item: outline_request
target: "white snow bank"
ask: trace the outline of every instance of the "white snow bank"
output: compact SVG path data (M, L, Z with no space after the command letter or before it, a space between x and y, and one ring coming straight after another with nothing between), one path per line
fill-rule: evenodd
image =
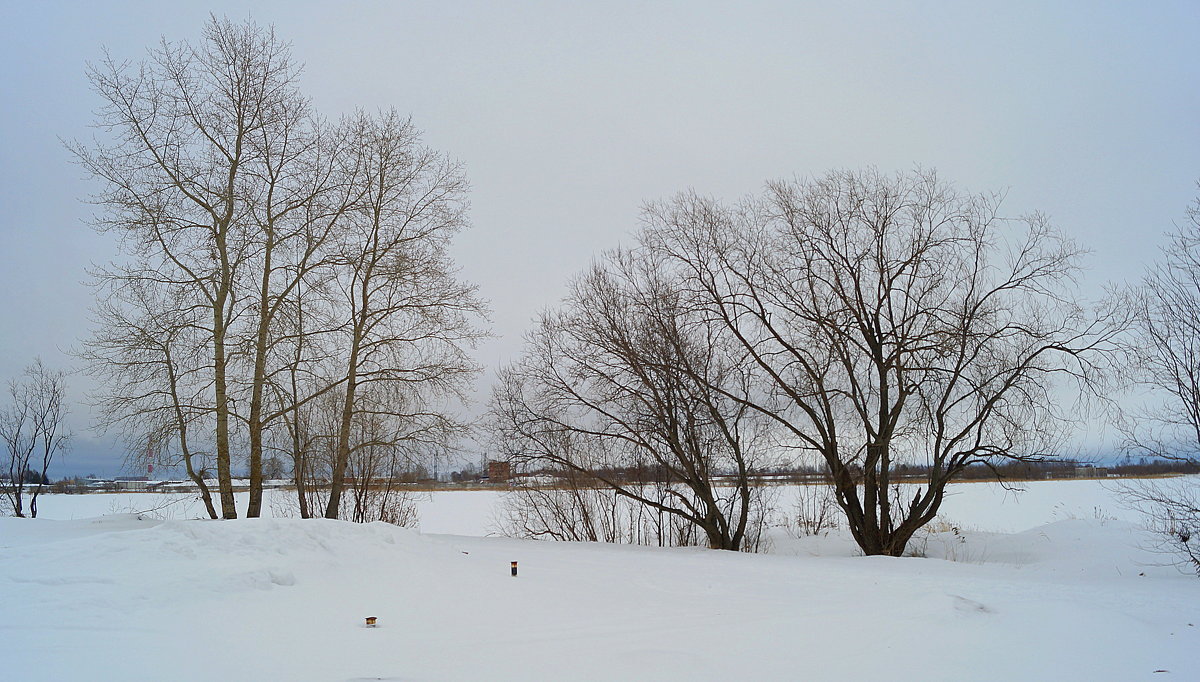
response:
M0 653L9 679L234 680L442 680L1037 679L1082 680L1200 679L1197 620L1200 616L1200 580L1147 564L1158 558L1137 549L1137 529L1126 523L1091 518L1067 520L1012 535L966 531L966 546L981 554L956 561L851 557L844 537L797 540L790 556L423 535L383 524L358 525L324 520L162 521L127 515L75 521L0 519ZM519 560L519 578L509 576L509 561ZM362 626L367 615L380 619L375 630ZM950 553L929 541L929 555ZM808 556L814 546L834 555Z

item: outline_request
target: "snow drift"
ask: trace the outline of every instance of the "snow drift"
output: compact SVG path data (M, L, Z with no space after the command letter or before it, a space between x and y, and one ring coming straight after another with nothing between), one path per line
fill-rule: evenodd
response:
M927 558L858 557L845 537L775 538L775 555L751 555L693 549L661 549L422 534L393 526L318 520L160 521L144 515L117 515L69 521L0 518L0 652L9 679L542 680L872 679L1081 680L1199 679L1200 583L1142 550L1141 530L1128 522L1107 518L1068 518L1011 535L950 527L930 535L922 548ZM512 560L519 560L519 577L508 574ZM378 617L378 628L364 627L367 616ZM453 493L445 493L436 504L453 504Z

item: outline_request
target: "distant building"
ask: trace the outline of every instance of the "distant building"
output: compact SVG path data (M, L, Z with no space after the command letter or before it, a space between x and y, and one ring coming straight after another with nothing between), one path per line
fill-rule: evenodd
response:
M1107 468L1103 467L1097 467L1088 465L1090 466L1077 466L1075 469L1075 478L1103 478L1107 477Z
M511 477L511 470L510 463L506 461L489 461L487 465L487 475L490 481L495 483L504 482L508 482Z
M146 476L123 476L114 478L113 483L118 490L131 491L143 491L149 489L149 478Z

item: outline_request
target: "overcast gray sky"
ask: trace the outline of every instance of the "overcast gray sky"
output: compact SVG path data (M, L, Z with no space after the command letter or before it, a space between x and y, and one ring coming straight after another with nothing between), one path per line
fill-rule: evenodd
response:
M6 2L0 36L0 380L8 380L37 354L54 367L70 367L67 351L88 333L89 291L82 284L88 264L112 257L113 245L87 227L89 185L58 140L87 137L96 102L83 73L105 46L117 57L139 58L159 37L196 39L209 11L274 26L306 66L302 86L325 115L393 106L411 114L430 144L464 162L472 182L472 227L454 248L464 273L493 304L495 338L477 356L491 370L519 353L522 333L537 310L555 302L569 277L599 252L630 240L641 203L688 188L731 199L759 189L768 179L873 165L887 171L927 166L968 190L1007 190L1010 214L1041 210L1065 231L1094 249L1088 287L1137 277L1197 193L1200 162L1200 2L807 3L607 2L598 3L180 2ZM76 451L51 473L115 472L120 460L90 431L86 407L75 406ZM77 401L87 386L79 376L73 379Z

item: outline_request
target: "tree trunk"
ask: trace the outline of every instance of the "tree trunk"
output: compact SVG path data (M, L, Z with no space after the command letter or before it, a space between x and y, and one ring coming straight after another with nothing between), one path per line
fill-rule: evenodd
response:
M293 475L297 498L300 517L303 519L311 518L311 514L308 506L304 480L304 466L301 458L295 460Z
M351 354L347 382L339 428L337 446L332 474L329 498L325 513L325 518L337 519L339 515L340 501L344 486L345 472L348 465L350 450L350 433L352 424L353 410L357 384L356 376L358 349L356 341Z
M269 294L273 237L268 237L265 254L259 299L259 317L256 337L251 399L248 421L249 441L249 499L247 511L247 518L260 517L263 492L262 453L263 430L262 413L268 340L269 312Z
M214 306L214 384L216 407L216 455L218 482L221 500L222 519L238 518L232 484L229 438L229 398L227 392L226 363L224 331L224 307L226 291L218 292L217 300Z

